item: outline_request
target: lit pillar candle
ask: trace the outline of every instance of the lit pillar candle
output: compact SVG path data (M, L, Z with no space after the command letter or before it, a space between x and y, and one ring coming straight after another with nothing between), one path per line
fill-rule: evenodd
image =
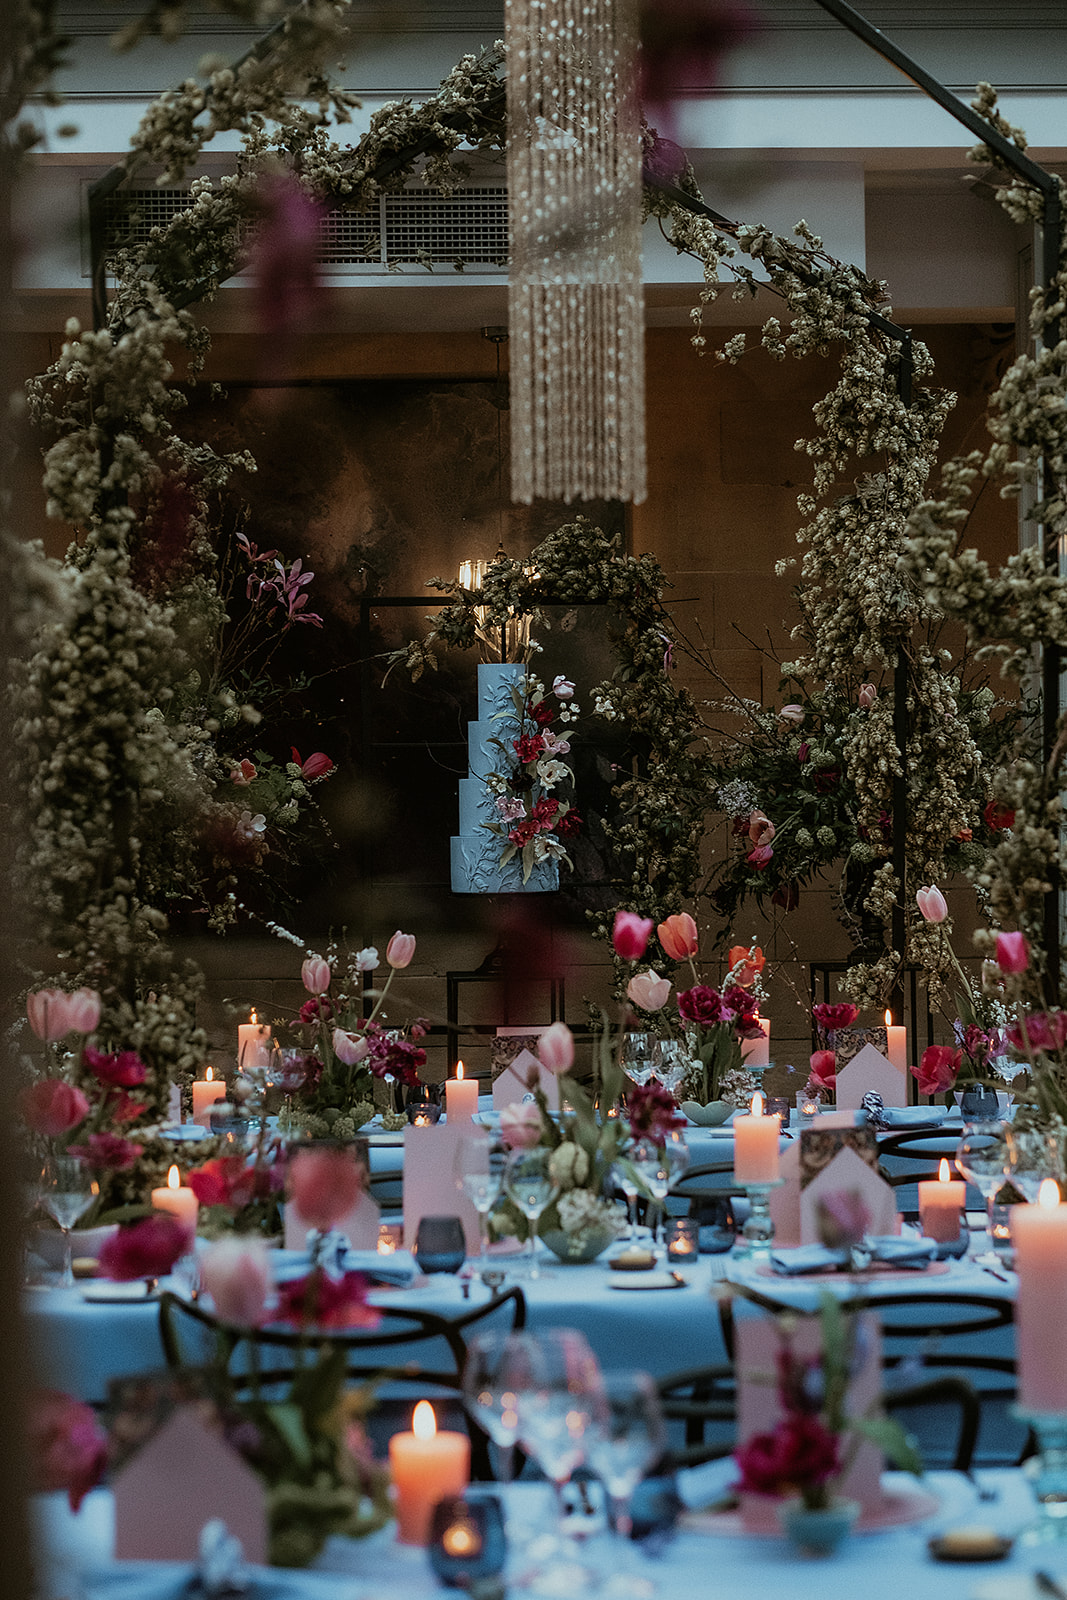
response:
M918 1182L918 1201L922 1232L926 1236L939 1242L951 1242L959 1239L960 1215L965 1203L966 1184L962 1181L951 1180L948 1160L941 1158L938 1180Z
M1019 1404L1027 1410L1057 1413L1067 1412L1067 1365L1063 1350L1063 1331L1067 1324L1067 1206L1061 1204L1056 1181L1048 1179L1041 1184L1037 1204L1013 1205L1011 1228L1018 1285L1015 1314Z
M407 1544L424 1545L428 1543L433 1508L440 1500L462 1494L470 1480L470 1441L465 1433L437 1430L433 1408L427 1401L420 1401L414 1409L412 1432L393 1435L389 1443L390 1468L394 1487L398 1539Z
M192 1088L193 1121L208 1127L212 1106L216 1103L224 1100L226 1096L226 1083L222 1080L214 1081L213 1070L210 1066L206 1068L205 1079L193 1081Z
M249 1070L268 1065L270 1054L271 1025L258 1023L256 1011L252 1009L249 1022L238 1025L238 1064L241 1070Z
M779 1146L780 1116L763 1114L763 1096L757 1093L753 1098L751 1115L733 1118L735 1179L742 1184L775 1183L779 1177Z
M195 1234L198 1216L198 1199L190 1187L182 1185L177 1165L171 1165L166 1186L154 1188L151 1192L151 1204L155 1209L173 1214L181 1221L187 1224L191 1232Z
M446 1110L448 1121L453 1124L457 1122L470 1120L477 1111L479 1082L474 1078L465 1078L463 1062L457 1060L456 1077L446 1082Z
M903 1074L907 1074L907 1031L905 1025L893 1025L891 1011L887 1009L885 1013L885 1019L887 1035L887 1056L891 1064Z
M756 1021L761 1031L760 1037L745 1041L743 1064L747 1067L767 1067L770 1063L770 1034L771 1026L768 1018L756 1017Z

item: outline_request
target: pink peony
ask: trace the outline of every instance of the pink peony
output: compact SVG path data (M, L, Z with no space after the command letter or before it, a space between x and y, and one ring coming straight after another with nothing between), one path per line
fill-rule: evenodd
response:
M102 1276L115 1281L131 1281L141 1278L157 1278L169 1273L176 1261L193 1246L194 1231L172 1214L161 1213L129 1225L120 1226L101 1248L99 1259L99 1270Z
M663 1144L669 1132L686 1128L686 1119L679 1111L678 1103L673 1094L655 1081L643 1086L635 1085L625 1099L626 1114L633 1135L650 1138L655 1144Z
M558 1076L569 1071L574 1061L575 1046L573 1034L564 1022L554 1022L541 1033L538 1043L538 1054L541 1064L549 1071Z
M202 1279L204 1287L213 1299L217 1313L222 1320L244 1327L254 1327L262 1324L266 1316L266 1305L272 1284L270 1256L265 1243L255 1238L230 1237L216 1242L202 1259Z
M108 1054L86 1047L84 1054L84 1062L100 1083L113 1087L124 1089L139 1087L146 1082L147 1070L137 1053L130 1051Z
M68 997L68 1019L69 1030L84 1036L93 1033L99 1024L101 1012L101 996L94 990L84 987L76 991Z
M70 1145L68 1153L78 1158L89 1168L96 1171L125 1171L132 1167L142 1153L143 1147L112 1132L96 1132L89 1135L85 1145Z
M672 985L670 980L660 976L650 969L644 973L633 975L627 987L627 995L633 1004L648 1012L659 1010L667 1001Z
M787 1414L772 1431L753 1435L735 1454L742 1475L738 1486L743 1492L784 1497L803 1488L824 1485L837 1475L841 1467L838 1437L829 1431L817 1416L809 1413L794 1411Z
M70 1031L69 1012L69 996L64 992L54 987L29 993L26 999L26 1010L31 1029L38 1038L45 1042L54 1042L62 1038Z
M387 943L386 958L390 966L396 969L403 969L409 966L413 958L416 946L416 939L414 935L403 933L398 929Z
M29 1446L35 1492L67 1490L71 1511L78 1512L85 1495L102 1481L107 1464L108 1448L107 1434L88 1405L68 1395L52 1390L41 1390L32 1395L28 1423Z
M1029 948L1024 934L1020 932L1001 932L996 935L996 961L1002 972L1016 974L1026 971L1030 963Z
M353 1209L364 1187L364 1171L351 1152L343 1149L325 1148L321 1149L298 1149L289 1164L288 1180L289 1196L304 1221L311 1227L323 1232L331 1229Z
M301 971L301 979L306 990L313 996L319 996L325 994L331 984L332 974L329 964L324 958L313 956L303 960Z
M653 926L652 919L642 918L631 912L619 909L615 914L612 932L612 941L615 951L623 960L638 961L644 955Z
M697 954L699 945L697 925L689 913L675 913L658 925L657 936L664 953L672 960L690 959Z
M365 1036L335 1027L332 1036L332 1046L335 1054L342 1063L348 1066L357 1065L369 1054L370 1044Z
M61 1136L77 1126L89 1114L90 1106L87 1096L78 1088L60 1079L46 1079L22 1090L19 1096L19 1107L26 1123L35 1132L49 1138Z
M535 1103L527 1101L509 1104L502 1107L500 1113L500 1136L503 1143L511 1149L527 1149L536 1146L540 1141L542 1133L542 1123L540 1111Z
M948 914L947 903L941 891L935 886L920 888L916 893L916 901L921 914L926 922L938 924L945 920Z
M846 1002L837 1004L819 1003L812 1007L812 1015L819 1028L826 1032L834 1032L840 1029L850 1027L859 1015L858 1007L851 1003Z
M819 1050L812 1053L810 1060L809 1086L819 1090L827 1090L832 1092L836 1091L836 1058L833 1050Z
M962 1052L947 1046L932 1045L925 1049L918 1068L911 1068L921 1094L932 1095L952 1088L962 1064Z
M332 1278L321 1272L311 1272L307 1277L284 1284L279 1289L278 1318L296 1327L313 1326L320 1328L376 1328L381 1319L381 1312L367 1303L368 1280L363 1273L347 1272L339 1279Z

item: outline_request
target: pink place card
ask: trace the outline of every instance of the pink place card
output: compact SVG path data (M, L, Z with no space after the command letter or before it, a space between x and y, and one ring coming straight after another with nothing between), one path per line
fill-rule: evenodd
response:
M782 1412L776 1380L776 1364L781 1335L775 1319L735 1300L736 1350L735 1364L738 1377L738 1442L743 1444L755 1434L772 1431ZM857 1349L863 1352L862 1364L848 1386L846 1404L850 1415L863 1414L875 1406L881 1392L881 1335L877 1314L868 1312L858 1315ZM865 1442L859 1447L836 1492L859 1501L866 1512L876 1512L884 1503L881 1486L882 1456L872 1443ZM763 1495L741 1495L742 1522L747 1529L763 1532L778 1531L777 1507L781 1502ZM821 1324L818 1316L800 1315L793 1321L793 1345L799 1356L815 1357L821 1348Z
M536 1053L537 1040L545 1028L528 1026L519 1028L498 1027L491 1051L492 1093L494 1110L499 1111L503 1106L520 1102L529 1097L531 1074L535 1077L551 1110L559 1109L559 1087L555 1075L542 1068Z
M844 1146L800 1192L800 1242L806 1245L820 1242L819 1219L819 1202L822 1197L837 1193L856 1193L862 1198L870 1216L867 1232L874 1236L899 1233L900 1222L893 1188L852 1148Z
M774 1227L774 1246L793 1247L801 1244L800 1201L800 1144L793 1140L780 1154L779 1171L781 1186L771 1192L769 1199L770 1214Z
M839 1065L836 1078L836 1100L839 1108L860 1109L864 1093L874 1091L880 1094L886 1106L905 1106L908 1102L908 1087L905 1073L891 1063L885 1055L871 1043L867 1044L843 1066Z
M461 1137L471 1138L471 1124L450 1126L446 1123L422 1127L409 1126L404 1132L403 1220L405 1248L413 1250L419 1222L426 1215L455 1215L462 1220L468 1254L475 1254L480 1246L479 1215L459 1183L458 1145Z
M352 1208L335 1226L335 1230L344 1234L352 1248L358 1250L376 1250L379 1234L380 1208L369 1192L363 1191ZM305 1248L311 1225L303 1218L294 1202L290 1200L284 1206L284 1245L286 1249L301 1250Z
M155 1433L112 1475L115 1512L115 1558L120 1560L191 1561L198 1557L201 1528L214 1517L224 1520L230 1533L241 1541L247 1562L263 1565L267 1559L267 1516L265 1487L259 1477L224 1440L219 1432L207 1427L191 1406L181 1406L172 1411Z

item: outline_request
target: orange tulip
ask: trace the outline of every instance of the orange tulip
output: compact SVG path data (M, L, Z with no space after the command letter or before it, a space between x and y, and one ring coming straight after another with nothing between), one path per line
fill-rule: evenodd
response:
M760 947L751 948L738 945L729 950L727 959L733 982L744 989L751 987L757 976L763 971L766 959Z
M657 926L657 934L661 947L669 958L677 961L694 957L697 953L699 944L697 928L694 919L687 913L679 913L671 916Z

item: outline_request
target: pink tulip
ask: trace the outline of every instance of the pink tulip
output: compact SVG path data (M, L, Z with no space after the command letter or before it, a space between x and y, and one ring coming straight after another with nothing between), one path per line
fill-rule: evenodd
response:
M54 1042L62 1038L70 1031L69 1014L69 996L55 987L29 993L26 1000L27 1016L32 1030L37 1037L45 1042Z
M555 1022L545 1029L540 1036L538 1044L538 1054L541 1064L556 1076L568 1072L573 1064L575 1049L573 1034L564 1022Z
M304 987L311 994L317 996L325 994L331 984L332 974L328 961L320 957L309 957L302 962L301 976Z
M925 1049L918 1068L910 1069L917 1082L919 1092L925 1095L932 1095L953 1088L962 1063L962 1052L947 1046L932 1045Z
M642 974L636 974L630 981L627 987L627 995L631 1002L643 1010L649 1012L658 1010L666 1003L672 986L671 980L656 974L654 970L650 969Z
M559 699L568 699L572 697L574 693L574 683L567 679L562 675L557 675L552 686L552 690Z
M760 809L749 814L748 829L750 840L754 845L761 846L768 844L772 841L775 833L774 825Z
M72 1511L78 1512L85 1495L102 1481L108 1462L108 1436L89 1405L57 1391L41 1390L31 1395L27 1428L33 1487L38 1493L66 1490Z
M403 969L408 967L412 961L416 946L416 939L414 935L402 933L399 929L388 942L386 953L386 959L390 966L396 969Z
M864 709L870 709L878 698L878 691L875 685L871 683L864 683L858 692L858 705Z
M767 842L754 848L746 857L746 862L755 870L759 871L765 868L773 857L774 852L772 846Z
M230 1237L216 1242L202 1259L202 1279L205 1288L214 1301L216 1312L222 1320L244 1327L254 1327L262 1324L266 1315L266 1304L272 1283L270 1256L264 1241L253 1238Z
M522 1149L533 1148L540 1142L542 1131L541 1115L535 1103L520 1102L502 1106L500 1114L500 1134L502 1142L511 1149Z
M89 1114L90 1106L87 1096L78 1088L60 1079L46 1079L24 1089L19 1096L19 1108L26 1123L35 1132L45 1137L58 1137L76 1127Z
M927 922L938 924L943 922L948 914L947 902L941 891L935 886L920 888L916 894L916 901L921 914Z
M364 1172L351 1153L343 1149L298 1149L288 1166L288 1184L290 1198L306 1224L323 1232L330 1230L353 1209L363 1189Z
M332 1046L335 1054L342 1063L348 1066L353 1066L365 1059L370 1049L369 1041L365 1036L335 1027L332 1036Z
M672 915L658 925L657 936L663 950L669 958L677 961L694 957L697 953L699 945L697 925L689 913L678 913Z
M633 913L623 910L618 910L615 915L612 934L613 948L622 959L634 961L639 960L644 953L653 927L652 919L642 918Z
M804 707L793 702L782 707L778 714L780 720L790 724L798 726L804 721L805 715Z
M820 1090L824 1089L833 1092L836 1088L836 1058L833 1050L818 1050L811 1054L810 1060L809 1085Z
M996 937L996 960L1002 972L1016 974L1026 971L1030 963L1029 948L1024 933L1016 931L998 933Z
M68 996L68 1018L70 1031L86 1036L94 1032L99 1024L101 1012L101 1000L99 994L94 990L84 987Z

